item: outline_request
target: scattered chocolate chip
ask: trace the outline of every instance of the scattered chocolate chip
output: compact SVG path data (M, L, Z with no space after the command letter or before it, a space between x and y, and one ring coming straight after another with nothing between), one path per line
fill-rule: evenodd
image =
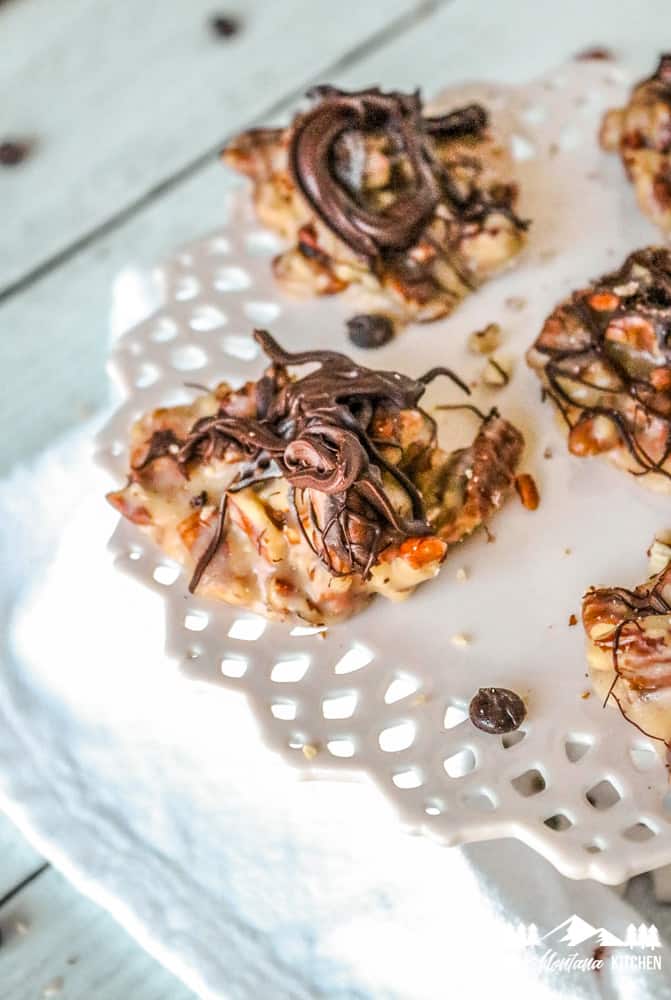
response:
M210 20L210 26L213 33L220 38L229 38L234 36L240 31L241 25L239 20L233 16L229 15L214 15Z
M478 689L477 693L472 699L469 706L469 716L472 723L481 731L492 734L499 734L506 733L517 730L526 717L526 708L522 699L514 692L508 689L492 687Z
M208 501L208 497L207 492L204 490L198 494L193 496L190 501L190 506L196 509L200 509L206 505Z
M367 349L380 347L389 342L394 336L394 327L390 318L381 314L358 314L347 321L348 337L358 347Z
M15 140L5 140L0 143L0 165L10 167L18 165L26 159L30 150L28 142Z
M547 460L552 459L553 455L553 451L551 447L550 446L546 446L543 453L543 458Z
M602 46L593 46L579 52L575 56L576 61L611 61L614 57L613 52L607 48Z

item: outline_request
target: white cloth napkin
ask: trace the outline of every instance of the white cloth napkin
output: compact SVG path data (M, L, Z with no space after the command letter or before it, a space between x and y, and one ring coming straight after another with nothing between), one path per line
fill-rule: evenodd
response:
M108 909L145 947L203 998L397 998L401 1000L469 1000L493 990L499 998L588 997L628 998L671 997L671 955L666 947L646 954L662 956L662 971L549 971L538 963L544 949L522 949L515 942L517 925L535 923L541 934L574 915L621 936L629 923L655 922L663 939L671 921L638 880L634 890L639 909L599 884L569 882L525 846L509 840L452 850L405 832L377 791L365 782L305 780L262 745L251 713L240 695L187 682L163 656L162 605L157 597L115 571L105 547L116 517L101 498L109 483L92 465L90 440L99 418L61 441L0 484L0 609L3 667L0 677L0 805L33 843L83 891ZM129 271L118 284L113 319L116 332L148 310L154 295L140 275ZM558 954L591 957L594 941L574 949L555 943Z

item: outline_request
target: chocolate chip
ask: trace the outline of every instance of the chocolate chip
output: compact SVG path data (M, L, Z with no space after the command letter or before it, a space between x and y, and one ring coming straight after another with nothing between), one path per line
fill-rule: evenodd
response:
M469 714L471 721L476 727L484 732L492 734L502 734L518 729L526 716L526 708L521 698L514 692L508 689L491 687L479 689L477 693L472 699L469 706Z
M366 349L381 347L392 339L394 335L394 327L390 318L381 314L358 314L347 321L347 329L350 340L358 347Z
M28 143L14 140L7 140L0 143L0 165L9 167L19 165L27 156L30 148Z
M221 38L229 38L234 36L239 32L241 25L238 19L229 15L215 15L210 20L211 29L215 35Z

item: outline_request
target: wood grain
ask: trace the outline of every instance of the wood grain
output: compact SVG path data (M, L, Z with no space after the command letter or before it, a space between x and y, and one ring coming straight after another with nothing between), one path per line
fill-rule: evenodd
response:
M106 400L107 313L114 274L132 262L149 265L174 246L216 226L230 182L210 154L228 133L260 116L287 115L297 94L312 80L329 78L343 85L423 86L428 92L469 77L522 81L592 44L610 45L645 72L654 59L651 24L668 24L668 0L647 0L644 17L636 0L621 0L616 18L610 0L566 0L562 6L529 0L457 0L450 6L405 0L341 1L335 5L304 0L235 0L245 27L239 38L217 43L208 32L207 19L215 5L208 0L142 5L132 0L60 0L55 17L53 0L10 0L0 5L0 136L36 138L35 155L18 170L1 172L0 296L7 293L0 310L0 370L3 374L2 414L9 431L0 438L0 470L38 449ZM0 997L33 1000L62 980L61 996L70 1000L187 1000L192 995L156 964L105 913L79 895L52 869L38 876L0 908ZM0 900L36 872L43 862L6 820L0 818Z
M415 8L414 0L342 0L337 4L258 0L238 3L241 32L228 40L216 37L209 26L213 0L191 0L187 3L139 3L135 0L64 0L55 18L52 0L31 0L0 7L0 135L35 138L34 154L21 166L0 174L0 200L10 211L3 211L3 236L0 242L0 291L30 272L217 148L228 134L310 80L315 75Z
M214 228L221 217L224 193L231 182L219 165L208 159L206 164L120 220L21 292L0 305L0 370L10 374L10 391L2 401L13 432L0 441L0 471L39 448L48 440L100 406L107 394L104 364L107 342L107 318L112 283L118 270L137 261L149 266L176 245ZM612 48L643 71L652 62L650 25L668 16L667 0L648 0L649 17L636 19L637 0L621 0L622 18L612 18L610 0L595 0L589 5L570 0L548 16L547 7L532 0L491 4L486 0L457 0L452 5L439 7L372 49L363 51L327 79L348 87L380 82L388 87L411 88L418 85L433 94L443 86L473 78L525 80L596 41ZM291 101L273 117L288 117ZM629 28L636 23L641 24L638 34Z
M10 821L0 814L0 900L4 899L18 885L33 874L43 863L41 858L24 840Z
M43 997L52 997L57 1000L193 1000L193 994L161 967L100 908L74 891L58 872L49 869L0 909L0 927L3 932L3 943L0 949L0 995L8 1000L36 1000Z

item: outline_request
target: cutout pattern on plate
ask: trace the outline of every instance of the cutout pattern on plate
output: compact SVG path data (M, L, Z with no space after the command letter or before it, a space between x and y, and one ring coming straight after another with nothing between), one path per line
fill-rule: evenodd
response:
M466 349L468 334L495 319L503 326L503 348L514 362L512 384L497 393L480 387L473 398L482 406L495 405L523 427L529 444L525 464L540 482L542 506L532 514L512 500L493 526L495 544L475 536L453 555L438 580L420 588L405 607L378 601L345 625L329 629L272 623L241 611L187 595L185 576L130 525L121 522L110 544L118 565L165 599L168 650L189 676L245 691L270 745L297 766L369 774L393 801L407 822L451 844L516 834L569 875L617 883L638 871L671 861L671 809L665 767L650 745L613 710L604 710L589 693L581 630L565 626L586 585L632 577L654 530L669 525L665 499L652 497L603 463L571 460L549 410L538 403L538 385L521 360L546 314L572 287L615 265L633 248L658 238L638 212L618 162L600 152L595 138L601 112L625 97L628 73L575 62L558 74L521 88L472 86L444 98L447 106L480 98L487 104L514 160L522 194L521 213L534 220L528 245L517 267L471 296L450 319L429 326L409 328L375 354L350 348L344 321L362 306L352 294L295 303L273 283L268 262L281 245L253 219L245 193L238 195L227 226L172 256L157 272L166 304L118 341L109 366L126 399L98 440L99 459L119 484L125 479L128 426L145 410L192 397L189 375L210 386L225 378L236 386L261 374L262 360L250 334L253 323L266 324L288 348L341 347L367 363L417 374L437 363L450 364L470 380L478 378L480 364ZM510 686L525 698L529 711L521 730L502 736L485 735L470 724L466 707L478 686ZM451 387L432 385L427 406L454 397ZM467 415L451 416L450 433L473 434ZM613 553L609 538L630 538ZM469 637L458 649L453 636ZM553 461L541 459L550 444ZM454 571L465 563L460 583Z

